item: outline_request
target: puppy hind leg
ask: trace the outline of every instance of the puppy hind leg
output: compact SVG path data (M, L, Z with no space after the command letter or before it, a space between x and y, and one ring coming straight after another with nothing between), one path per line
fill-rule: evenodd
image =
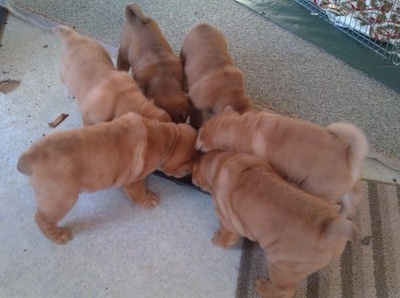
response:
M56 204L58 200L38 200L38 205L36 213L34 218L39 228L44 235L50 240L58 244L65 244L72 239L72 232L67 228L58 226L57 223L64 218L74 205L77 200L77 195L74 197L68 197L68 199L61 199L62 204ZM46 203L42 202L46 201Z
M212 240L213 244L217 246L222 248L226 248L230 247L234 245L240 240L241 236L237 232L233 232L225 227L220 221L220 229L215 232Z
M293 272L281 272L282 270L275 267L274 264L268 264L268 278L263 277L258 278L255 282L255 289L258 294L262 297L277 298L291 298L295 296L297 284L302 278L300 275L296 274L293 275Z
M71 240L72 238L72 233L69 228L59 227L57 225L57 220L54 221L47 218L42 212L38 210L35 215L35 220L39 228L44 235L50 240L56 243L57 244L65 244Z
M159 203L159 198L157 195L150 191L146 189L144 179L143 180L137 181L128 185L124 185L123 188L124 192L128 195L131 200L142 207L150 209L156 207Z

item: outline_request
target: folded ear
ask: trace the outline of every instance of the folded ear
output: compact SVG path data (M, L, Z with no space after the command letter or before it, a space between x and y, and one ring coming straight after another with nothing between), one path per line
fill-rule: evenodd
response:
M200 138L200 137L199 135L196 139L194 148L197 150L201 150L203 146L203 142Z
M356 241L358 237L359 231L352 221L349 220L341 217L331 222L327 227L325 236L328 237L344 237L353 242L355 242Z

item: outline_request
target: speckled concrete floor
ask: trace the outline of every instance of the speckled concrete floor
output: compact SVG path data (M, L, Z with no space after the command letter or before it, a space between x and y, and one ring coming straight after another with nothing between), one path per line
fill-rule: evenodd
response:
M206 297L234 297L241 253L240 246L229 250L223 250L214 246L211 241L214 230L219 228L211 198L203 193L154 176L148 180L148 187L160 196L161 204L152 210L144 210L130 202L120 189L111 189L90 194L82 194L78 202L60 225L72 227L74 239L64 246L58 246L49 242L39 231L33 219L35 203L28 179L16 170L16 163L19 156L33 141L52 132L82 126L76 103L67 98L59 78L59 63L62 45L53 35L11 16L8 20L0 47L0 81L7 79L21 80L21 85L14 91L7 94L0 93L0 126L1 136L0 157L0 224L1 228L0 237L2 244L0 248L0 297ZM70 116L54 129L47 124L62 113L66 113Z

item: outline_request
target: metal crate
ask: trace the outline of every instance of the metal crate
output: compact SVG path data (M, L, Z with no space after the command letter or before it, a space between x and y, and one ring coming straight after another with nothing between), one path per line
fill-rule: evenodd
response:
M400 65L400 0L359 0L355 1L341 0L294 0L309 10L312 15L318 15L333 25L340 30L369 48L386 59L390 61L395 65Z

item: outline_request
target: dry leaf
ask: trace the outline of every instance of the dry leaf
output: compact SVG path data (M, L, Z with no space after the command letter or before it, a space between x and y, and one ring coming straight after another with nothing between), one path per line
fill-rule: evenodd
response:
M0 92L4 93L5 94L9 93L13 91L19 87L21 83L20 81L12 80L5 80L0 82Z

